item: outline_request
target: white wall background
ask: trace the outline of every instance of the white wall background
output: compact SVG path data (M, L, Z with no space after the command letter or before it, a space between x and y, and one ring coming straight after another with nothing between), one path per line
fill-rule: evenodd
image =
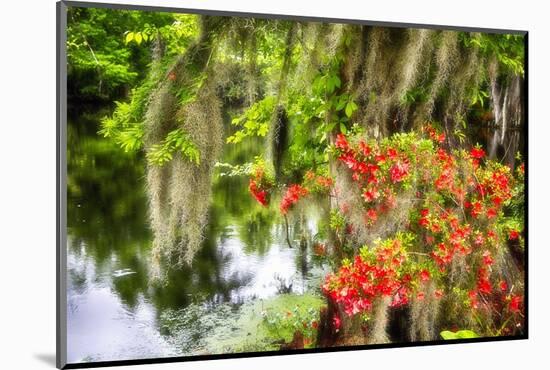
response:
M54 367L55 349L55 229L55 0L8 0L2 2L0 17L0 261L0 369L45 369ZM472 0L440 1L410 0L338 1L304 0L273 0L265 1L243 0L110 0L114 2L284 14L497 28L530 30L529 66L530 130L529 146L530 284L530 340L522 341L318 354L141 366L140 369L270 369L293 368L321 369L414 368L429 369L500 368L504 369L541 368L547 365L550 332L549 321L550 309L548 279L550 248L546 217L549 207L548 184L550 125L547 108L550 104L549 56L550 34L545 1Z

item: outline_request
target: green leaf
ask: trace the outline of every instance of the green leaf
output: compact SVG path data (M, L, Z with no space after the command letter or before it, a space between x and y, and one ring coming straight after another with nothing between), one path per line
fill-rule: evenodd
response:
M347 132L347 128L343 122L340 122L340 131L344 134L348 133Z
M350 99L346 105L345 109L345 113L348 118L350 118L355 110L357 109L357 105L352 101Z
M127 44L131 42L134 38L134 34L133 32L129 32L126 34L125 43Z
M333 84L338 88L342 87L341 86L341 82L340 78L336 75L333 75L332 80L333 78Z
M447 331L443 331L440 333L441 337L445 340L467 339L473 338L477 338L480 336L474 332L470 330L460 330L456 332Z
M143 39L142 36L141 32L137 32L136 34L135 32L134 38L137 44L140 45Z

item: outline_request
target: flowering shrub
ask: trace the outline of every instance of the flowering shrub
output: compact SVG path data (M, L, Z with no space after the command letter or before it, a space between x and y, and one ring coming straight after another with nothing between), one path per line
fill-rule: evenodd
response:
M363 247L351 262L346 260L335 274L327 276L323 289L330 298L342 306L344 312L350 316L361 313L367 316L375 300L385 296L392 298L391 307L405 305L412 299L423 301L428 290L422 287L431 279L436 279L435 297L461 302L459 292L468 291L464 306L478 322L486 322L487 326L482 328L489 335L508 334L520 328L523 314L522 277L504 273L503 259L511 258L507 249L508 243L520 240L522 223L509 214L513 195L523 190L523 166L519 167L515 177L509 167L486 159L484 150L478 146L468 151L462 150L448 151L440 145L445 142L445 136L428 126L426 138L415 134L397 134L380 142L366 140L359 135L338 135L334 144L333 153L339 162L349 170L352 180L361 190L364 204L358 205L364 212L364 223L368 226L376 225L380 215L396 207L396 196L407 191L413 194L415 206L409 214L406 234L400 233L372 247ZM450 278L459 268L461 279Z
M425 140L421 142L413 143L414 137L407 135L395 135L391 140L386 140L379 144L373 141L368 142L362 138L353 138L353 143L344 134L338 134L335 141L334 152L338 161L351 171L351 177L360 189L364 202L364 216L366 224L373 224L379 219L379 215L397 206L396 197L399 192L411 188L411 184L415 180L411 174L411 169L416 165L418 151L431 148L431 141Z
M286 215L291 207L298 202L300 198L305 196L309 193L308 189L298 184L294 184L289 186L284 195L280 204L280 210L283 215Z
M365 247L361 248L359 255L355 256L353 261L344 260L341 268L334 274L328 274L322 288L324 293L337 303L342 304L345 313L350 316L360 313L369 313L376 299L384 297L392 297L391 306L398 307L408 303L410 294L422 283L430 280L431 274L428 270L409 263L407 251L414 240L414 235L410 234L398 233L396 237L379 243L373 248Z
M252 166L251 176L249 180L249 190L252 196L263 206L267 206L269 202L269 198L270 192L273 186L273 181L272 176L268 176L262 161L255 163L253 167Z

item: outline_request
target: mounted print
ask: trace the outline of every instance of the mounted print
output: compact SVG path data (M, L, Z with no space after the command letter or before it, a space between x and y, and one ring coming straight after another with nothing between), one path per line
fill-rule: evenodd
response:
M527 338L527 68L527 32L348 20L72 2L58 2L58 366L68 368L394 347Z

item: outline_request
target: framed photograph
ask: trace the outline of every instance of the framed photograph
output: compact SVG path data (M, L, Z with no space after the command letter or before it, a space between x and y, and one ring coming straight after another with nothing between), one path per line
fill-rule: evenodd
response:
M57 367L72 368L166 362L519 339L528 338L527 282L527 39L526 31L393 23L274 14L260 14L63 1L58 3L58 167Z

